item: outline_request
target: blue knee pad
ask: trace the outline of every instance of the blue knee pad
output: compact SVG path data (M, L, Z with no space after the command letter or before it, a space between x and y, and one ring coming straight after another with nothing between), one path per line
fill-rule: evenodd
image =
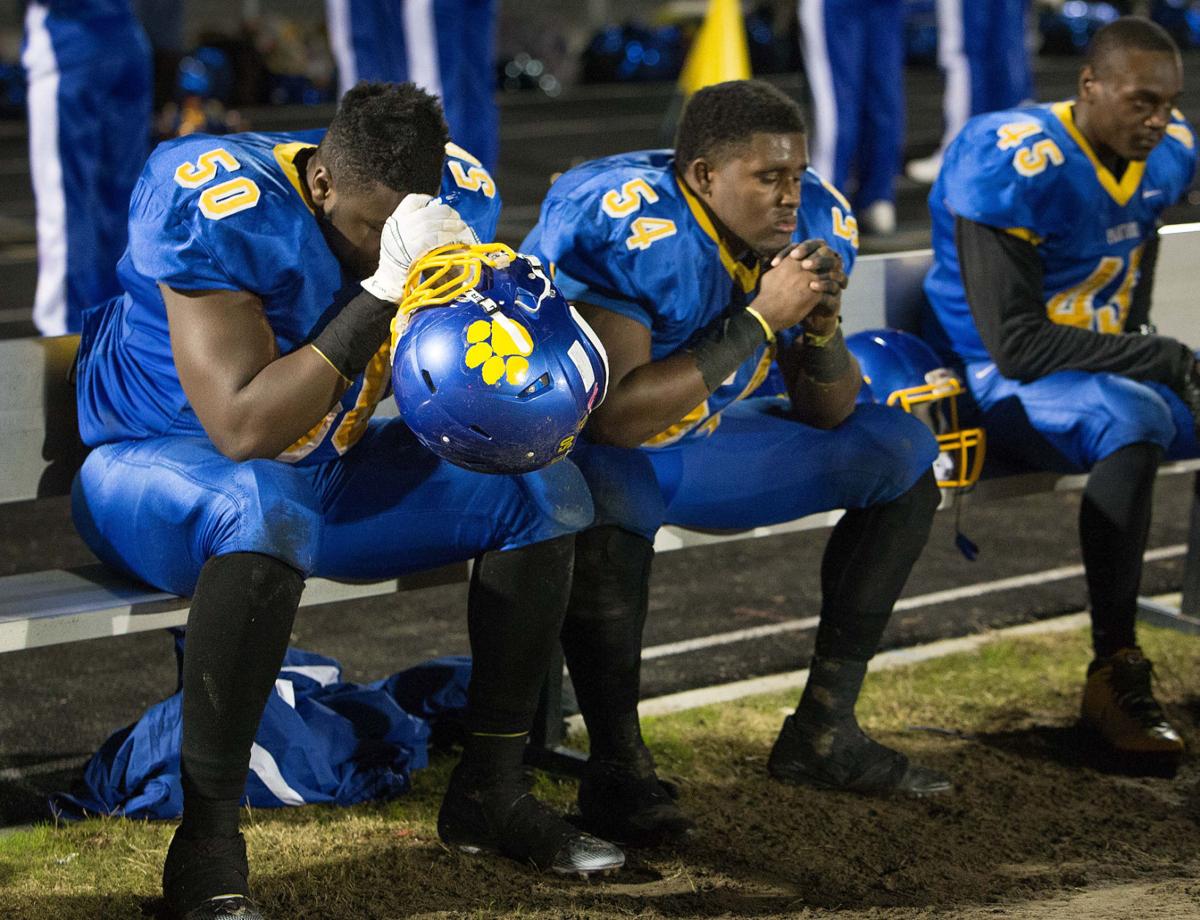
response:
M831 477L830 489L840 503L830 507L861 508L896 499L912 488L931 467L939 453L938 442L926 424L901 409L874 404L859 404L852 415L832 432L827 463Z
M308 576L314 566L322 523L316 493L295 467L276 461L260 460L236 463L221 455L205 438L168 438L103 445L90 454L73 483L72 506L76 527L97 556L110 565L162 589L185 595L192 593L202 565L212 556L236 552L255 552L277 558Z
M789 417L787 400L758 397L727 408L716 431L707 438L689 439L667 449L648 451L667 504L666 522L699 529L738 530L787 522L810 514L841 508L862 508L893 500L908 491L929 468L938 452L936 440L923 423L900 410L870 404L860 405L848 419L834 429L819 429L802 424Z
M579 531L592 522L592 504L583 476L568 459L522 476L490 475L467 470L439 458L419 443L400 417L372 420L365 435L344 457L302 468L318 497L325 517L314 575L350 579L384 579L472 558L483 552L517 548Z

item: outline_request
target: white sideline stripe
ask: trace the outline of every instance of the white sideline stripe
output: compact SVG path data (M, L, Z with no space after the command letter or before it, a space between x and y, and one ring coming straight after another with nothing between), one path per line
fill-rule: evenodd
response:
M901 599L894 607L894 612L941 604L997 592L1063 580L1084 575L1083 565L1073 565L1017 576ZM643 650L642 660L648 660L813 628L819 624L819 616L754 627L648 647ZM1160 561L1185 555L1187 545L1178 544L1146 551L1144 558L1146 562Z
M977 649L999 639L1070 631L1086 627L1089 622L1089 614L1083 612L985 633L938 641L924 645L880 653L870 662L869 671L884 670ZM767 693L799 689L807 680L808 670L804 669L677 693L641 701L638 713L643 717L664 715ZM572 716L567 721L571 729L582 728L581 716Z

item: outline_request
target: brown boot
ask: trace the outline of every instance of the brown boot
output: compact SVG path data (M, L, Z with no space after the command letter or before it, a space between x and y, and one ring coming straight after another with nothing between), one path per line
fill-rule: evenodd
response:
M1082 722L1097 732L1118 753L1158 760L1178 760L1183 754L1184 744L1178 732L1167 720L1152 691L1151 684L1152 666L1138 647L1124 648L1107 658L1096 659L1089 665L1082 706Z

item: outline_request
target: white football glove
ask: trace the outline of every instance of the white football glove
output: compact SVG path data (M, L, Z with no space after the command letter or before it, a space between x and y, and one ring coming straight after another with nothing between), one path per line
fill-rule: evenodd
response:
M377 298L395 303L401 300L411 264L427 252L440 246L452 243L475 244L479 242L475 233L462 219L454 208L444 203L430 204L432 196L410 193L400 203L386 222L382 233L379 265L374 274L362 282L362 287Z

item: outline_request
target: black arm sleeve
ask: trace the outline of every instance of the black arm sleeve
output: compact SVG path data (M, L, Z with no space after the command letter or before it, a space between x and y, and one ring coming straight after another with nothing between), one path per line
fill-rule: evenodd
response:
M1133 293L1131 306L1125 325L1125 332L1135 332L1142 326L1150 323L1150 311L1151 297L1159 250L1159 237L1155 232L1145 244L1141 260L1139 277Z
M1056 371L1071 369L1122 374L1134 379L1155 381L1174 386L1187 376L1194 360L1188 348L1172 338L1150 335L1111 335L1054 323L1047 317L1043 301L1042 268L1035 246L1004 231L959 217L955 226L956 244L969 307L984 344L1003 376L1028 382Z

